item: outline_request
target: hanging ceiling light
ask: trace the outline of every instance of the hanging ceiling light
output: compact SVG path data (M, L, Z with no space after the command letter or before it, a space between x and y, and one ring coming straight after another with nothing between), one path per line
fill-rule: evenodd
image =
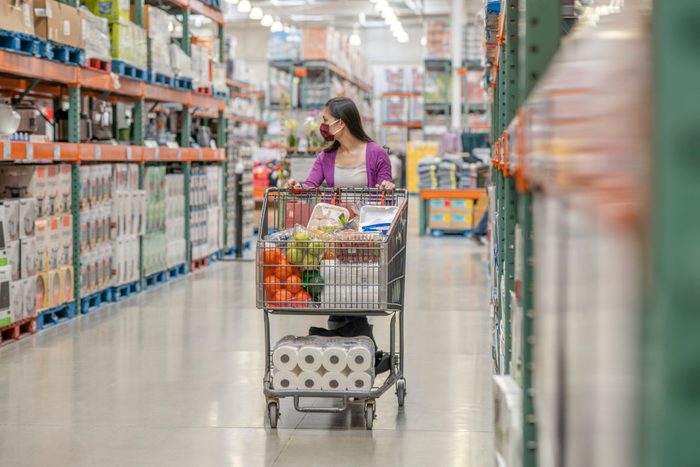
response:
M237 10L242 13L248 13L250 12L252 8L251 4L249 0L241 0L239 4L238 5Z
M281 22L279 20L275 20L277 21L274 21L270 28L271 30L271 32L279 32L283 30L283 26Z
M239 3L239 0L226 0L226 2L230 4L234 4L234 5Z
M267 14L266 14L262 17L261 21L261 25L265 27L270 27L273 25L274 21L273 17L271 15Z
M264 14L261 8L256 6L252 8L249 15L250 19L258 21L262 19L264 15Z

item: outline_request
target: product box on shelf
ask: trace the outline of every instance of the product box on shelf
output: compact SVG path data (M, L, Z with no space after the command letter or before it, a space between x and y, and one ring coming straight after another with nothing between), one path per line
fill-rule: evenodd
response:
M51 309L59 306L63 303L62 298L63 298L61 286L61 271L56 269L52 269L46 274L47 278L47 308Z
M5 255L4 251L0 251L0 328L4 327L12 323L12 317L10 307L10 295L11 273L7 258Z
M64 265L68 265L72 264L73 258L73 220L72 216L68 214L64 214L60 219L61 225L61 243L60 254L61 256L60 263Z
M105 18L111 22L117 22L131 19L130 18L130 4L129 0L83 0L83 2L94 15Z
M0 29L32 35L35 35L34 24L34 8L32 0L0 0Z
M20 279L21 274L20 269L20 240L16 240L6 243L5 254L9 263L10 269L10 278L12 281L16 281Z
M82 15L78 9L64 3L60 3L54 0L34 0L35 26L35 34L42 39L82 49L86 46L83 41L82 22Z
M35 232L36 212L37 212L36 205L36 198L22 198L18 200L19 204L19 234L20 238L26 238L34 236Z
M47 237L47 242L46 246L47 252L47 261L48 269L51 270L56 269L62 265L62 260L63 256L62 251L62 230L60 218L57 216L49 218L49 231Z
M48 307L48 274L45 272L39 272L35 277L35 281L36 299L35 301L36 311L42 311Z
M511 376L499 376L494 377L495 433L495 449L497 457L503 465L511 466L520 465L523 438L522 427L522 390Z
M164 11L151 5L145 5L143 13L143 26L147 34L149 46L149 70L153 72L160 73L167 76L172 76L173 72L171 64L170 50L171 36L169 27L171 19L170 15Z
M207 48L199 45L191 44L191 53L193 86L196 88L201 87L207 87L211 85L209 59L209 52Z
M83 10L83 33L85 45L85 55L86 59L97 59L107 61L111 61L111 44L108 20L106 18L98 16L87 10Z
M23 291L23 283L19 281L10 282L9 289L9 306L11 322L16 322L22 320L24 316L24 309L23 300L24 296Z
M37 264L36 238L32 237L25 238L20 241L19 249L20 259L20 276L23 280L36 274L37 270L36 268Z
M4 200L0 200L0 219L1 229L0 233L3 237L4 241L0 243L0 248L3 247L2 243L18 240L22 234L21 229L20 205L20 201L15 199L6 199Z
M169 47L170 55L170 61L174 76L192 78L193 76L193 65L192 60L182 49L180 45L172 43Z
M36 316L36 302L37 298L36 283L36 275L31 277L27 278L22 281L23 299L23 314L24 318L30 318Z
M148 62L147 57L148 53L146 33L144 29L129 21L125 20L121 20L117 22L110 23L111 53L112 57L139 68L143 70L147 69Z
M45 272L49 269L47 259L47 247L49 231L49 222L45 219L36 220L35 250L36 252L36 272Z

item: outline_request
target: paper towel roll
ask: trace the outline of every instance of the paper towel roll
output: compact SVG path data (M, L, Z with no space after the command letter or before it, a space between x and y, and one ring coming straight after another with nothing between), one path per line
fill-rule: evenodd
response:
M351 372L347 378L347 384L348 390L353 391L355 390L360 391L365 391L370 389L372 385L372 378L370 374L363 372Z
M274 374L273 379L273 385L275 389L282 390L293 390L298 388L299 381L297 372L291 371L279 371Z
M348 352L348 357L347 366L354 372L361 372L370 370L372 366L373 362L372 356L370 352L366 347L360 346L353 346Z
M326 347L323 352L323 359L322 364L325 369L330 372L341 372L347 367L347 349L339 346Z
M334 371L332 372L327 372L322 378L322 389L325 391L343 391L347 389L348 380L346 375L343 373Z
M314 372L320 369L323 361L323 352L321 348L313 346L303 346L298 353L298 365L303 371Z
M321 390L322 388L323 377L319 373L310 371L302 371L298 377L298 384L297 388L300 390Z
M281 344L273 352L273 364L276 369L280 371L291 371L297 366L298 358L298 347L291 344Z

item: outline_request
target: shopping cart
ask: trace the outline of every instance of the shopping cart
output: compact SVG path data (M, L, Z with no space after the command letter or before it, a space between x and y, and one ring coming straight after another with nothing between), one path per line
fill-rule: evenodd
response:
M404 296L408 206L406 190L352 189L321 188L309 190L268 189L264 198L257 245L256 303L258 308L264 310L265 336L265 365L264 388L270 425L275 429L280 412L279 399L292 396L296 411L316 413L338 413L347 409L350 399L363 402L367 429L372 429L377 399L395 384L399 407L403 406L406 393L406 382L404 376ZM270 315L324 316L385 316L390 318L390 369L386 379L376 378L371 388L363 390L329 391L296 389L285 390L274 386L273 353L270 330ZM306 226L314 209L320 202L347 209L350 213L357 212L358 207L367 205L393 207L395 217L384 233L364 233L353 230L316 237L295 226ZM323 406L301 405L302 398L330 398L343 403ZM288 230L296 227L298 232L294 235ZM352 222L352 213L347 221Z

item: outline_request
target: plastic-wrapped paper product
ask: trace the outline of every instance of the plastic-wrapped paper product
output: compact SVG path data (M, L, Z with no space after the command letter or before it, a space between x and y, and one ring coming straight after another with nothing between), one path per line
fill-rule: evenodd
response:
M211 85L211 82L209 74L209 57L208 48L192 44L191 47L192 69L194 85L195 88L200 87L206 87Z
M381 296L380 292L385 289L385 284L381 278L379 263L344 263L337 260L325 260L321 262L320 272L324 283L324 287L320 295L321 306L331 308L364 309L380 309L384 306L380 301Z
M215 89L220 91L224 91L227 89L226 78L226 65L219 63L212 63L212 84Z
M175 76L193 78L192 60L182 49L178 44L170 43L170 59L173 72Z
M107 61L111 61L111 47L109 26L107 19L97 16L86 10L82 10L84 19L83 28L85 47L85 55L86 59L97 59Z
M150 38L149 43L150 50L149 59L150 59L149 68L150 72L159 73L171 77L173 76L173 70L171 66L171 56L169 48L170 41L169 36L167 39L159 36Z
M124 62L145 70L147 67L147 43L145 30L131 22L122 20L118 22L110 24L111 46L111 53L113 58Z

